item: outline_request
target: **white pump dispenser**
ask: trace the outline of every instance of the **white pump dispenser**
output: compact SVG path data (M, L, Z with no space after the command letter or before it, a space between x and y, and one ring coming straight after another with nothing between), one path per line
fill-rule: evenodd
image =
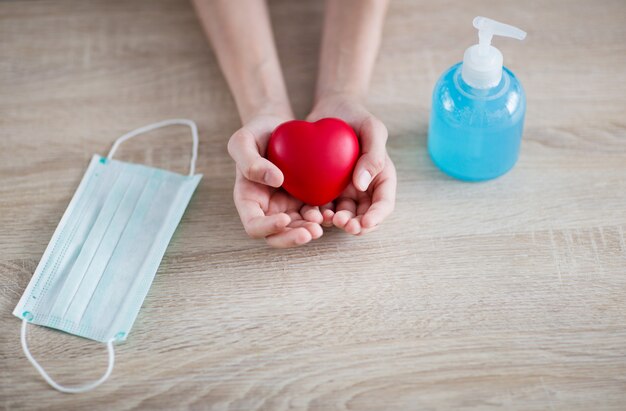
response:
M475 17L473 21L473 25L479 32L479 43L468 48L464 54L462 69L462 77L465 82L472 87L480 89L485 89L497 86L500 82L502 75L503 57L501 52L496 48L491 45L492 36L497 35L522 40L526 37L526 33L518 28L484 17Z

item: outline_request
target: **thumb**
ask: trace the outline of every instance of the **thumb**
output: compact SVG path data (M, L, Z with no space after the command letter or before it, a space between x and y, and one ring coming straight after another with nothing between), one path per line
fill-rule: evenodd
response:
M362 148L362 155L356 164L353 176L353 183L356 188L361 191L366 191L373 179L384 169L386 160L386 149L385 147L388 135L387 129L381 121L371 115L363 122L359 132L359 136Z
M268 160L261 156L254 136L251 131L245 128L241 128L231 136L228 145L228 152L236 163L237 167L246 179L262 184L274 187L280 187L284 179L283 175L279 168Z

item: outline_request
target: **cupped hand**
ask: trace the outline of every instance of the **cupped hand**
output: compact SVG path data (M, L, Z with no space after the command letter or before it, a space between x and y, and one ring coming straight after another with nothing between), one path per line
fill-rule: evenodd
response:
M306 120L315 121L327 117L334 117L342 119L354 129L359 139L361 150L361 155L356 164L351 182L340 196L333 202L319 208L322 215L322 225L327 226L334 225L353 235L362 235L374 229L394 210L397 180L395 166L386 152L386 143L388 135L385 125L368 111L356 97L343 95L335 95L320 98Z
M307 206L280 188L285 178L279 168L264 157L271 133L278 125L291 118L274 115L258 115L249 121L240 129L233 134L228 143L228 152L236 163L236 178L234 188L234 201L246 232L253 238L264 238L269 245L281 248L302 245L320 237L323 233L321 225L323 218L318 207Z

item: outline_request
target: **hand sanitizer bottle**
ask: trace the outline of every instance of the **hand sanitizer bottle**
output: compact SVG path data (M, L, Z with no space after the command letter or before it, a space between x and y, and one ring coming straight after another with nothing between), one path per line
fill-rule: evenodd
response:
M512 72L503 66L503 57L501 52L491 45L492 36L497 35L523 40L527 34L520 29L483 17L476 17L472 23L478 31L479 44L472 46L465 51L463 62L453 66L443 73L434 87L428 137L428 150L433 161L444 172L454 177L468 181L478 181L492 179L505 173L513 167L518 157L526 107L525 94L520 83Z

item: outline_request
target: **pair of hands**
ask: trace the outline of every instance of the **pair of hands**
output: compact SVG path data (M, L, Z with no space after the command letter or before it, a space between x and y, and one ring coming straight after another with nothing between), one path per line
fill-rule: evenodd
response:
M320 99L306 120L315 121L327 117L341 118L355 130L360 141L361 155L356 164L351 183L335 201L319 207L306 205L280 188L284 178L280 169L264 157L272 131L283 122L293 120L287 116L268 113L255 116L233 134L228 143L228 151L236 163L236 177L234 189L234 201L246 232L253 238L264 238L269 245L282 248L302 245L322 236L324 227L336 226L353 235L362 235L376 228L393 210L395 204L396 172L393 164L386 151L387 130L383 123L375 117L356 99L344 96L334 96Z

